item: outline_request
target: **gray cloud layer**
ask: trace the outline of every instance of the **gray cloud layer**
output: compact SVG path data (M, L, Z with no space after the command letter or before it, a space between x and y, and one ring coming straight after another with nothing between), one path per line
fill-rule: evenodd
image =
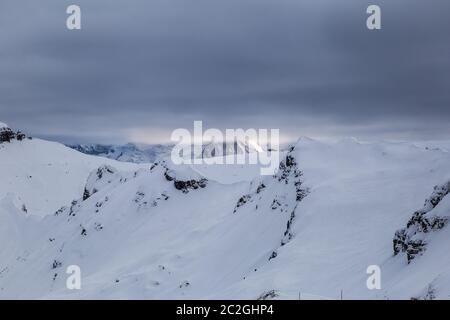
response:
M50 0L1 0L0 8L0 120L38 135L71 142L78 141L120 142L128 140L168 140L171 130L180 127L191 128L193 120L203 120L208 127L231 128L244 127L280 128L283 135L291 137L302 135L323 136L353 135L368 138L437 139L450 137L450 2L446 0L427 1L423 0L372 1L354 0L119 0L78 0L74 1ZM82 31L68 31L65 27L66 7L74 2L82 8ZM370 3L382 6L382 31L368 31L365 26L366 9Z

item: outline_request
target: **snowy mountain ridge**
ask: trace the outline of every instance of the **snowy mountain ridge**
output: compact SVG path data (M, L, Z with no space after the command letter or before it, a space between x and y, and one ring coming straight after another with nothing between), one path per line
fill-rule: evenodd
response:
M73 149L86 154L104 157L115 160L124 162L143 163L152 163L163 159L169 157L174 145L170 144L144 145L138 145L131 143L123 145L82 144L66 145ZM232 141L223 143L213 142L205 142L201 147L201 151L198 157L207 158L244 154L248 154L254 152L261 152L262 148L255 143L239 141Z
M450 200L447 187L450 180L450 153L405 142L360 143L352 138L330 143L303 138L282 154L278 172L272 176L259 176L259 170L246 165L174 165L168 159L147 165L137 165L84 155L59 144L34 139L4 143L0 150L0 227L0 298L93 298L240 299L297 299L300 293L304 299L338 299L342 290L345 299L450 299L450 240L450 230L444 221L450 212ZM66 289L66 267L77 264L82 270L82 290ZM382 273L381 290L369 290L366 285L368 265L378 265ZM412 259L406 257L408 244L422 238L427 247ZM425 234L422 222L440 227ZM396 242L398 233L404 226L405 243ZM41 206L40 198L46 198L49 205ZM29 208L27 213L21 208L24 202ZM33 179L26 178L31 171Z
M448 182L442 185L435 186L432 195L426 200L423 208L415 212L407 224L406 228L398 230L396 233L393 241L394 253L396 255L401 252L406 253L408 263L415 258L418 254L422 254L425 250L427 245L426 234L435 231L442 229L447 225L450 214L445 208L443 211L439 205L447 196L450 192L450 180Z
M73 149L86 154L104 157L115 160L124 162L143 163L149 163L154 162L169 155L172 145L147 145L139 146L135 144L130 143L123 145L113 145L91 144L82 144L66 145Z
M44 216L64 205L81 196L87 178L91 171L104 164L112 165L121 170L132 170L138 168L136 164L119 162L99 157L87 156L68 148L61 144L35 138L31 139L24 139L25 135L16 133L9 128L3 131L7 133L8 138L0 142L0 199L9 194L13 195L20 204L20 208L32 215Z

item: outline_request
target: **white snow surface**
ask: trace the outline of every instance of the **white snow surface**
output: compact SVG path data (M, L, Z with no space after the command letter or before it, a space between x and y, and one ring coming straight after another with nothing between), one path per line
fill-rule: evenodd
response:
M131 168L125 164L83 155L57 144L38 140L16 142L0 147L0 298L79 299L95 298L178 299L255 299L274 289L277 299L297 299L300 293L303 299L338 299L342 290L344 299L406 299L423 296L432 285L436 299L450 298L450 226L430 234L426 251L409 264L403 255L393 256L392 240L396 230L404 227L414 212L421 208L435 186L450 180L450 153L440 148L427 148L411 143L362 143L352 138L333 143L301 138L290 153L297 164L275 176L259 177L259 169L242 166L177 166L161 163L152 167ZM82 290L67 290L65 269L70 265L79 265L82 272ZM369 290L366 285L368 265L380 265L382 290ZM192 180L198 181L208 179L204 187L176 189L176 182ZM450 196L446 196L435 210L442 216L450 216ZM82 195L90 171L88 190L96 190L83 202ZM299 187L307 195L297 202ZM168 180L164 173L169 173L175 180ZM29 213L20 210L24 202ZM66 207L53 214L60 205Z
M0 144L0 199L9 194L13 194L17 201L26 207L29 214L40 216L50 214L71 201L78 198L82 195L86 180L91 171L104 164L108 164L123 170L135 170L139 166L129 163L123 163L99 157L88 156L68 148L61 144L38 139L26 140Z

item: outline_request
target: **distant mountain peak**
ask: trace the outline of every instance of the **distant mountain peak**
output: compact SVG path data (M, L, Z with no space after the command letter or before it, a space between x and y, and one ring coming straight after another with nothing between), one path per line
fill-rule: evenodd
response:
M263 150L258 144L252 141L232 140L234 141L209 142L202 145L202 158L218 157L239 154L246 154L251 153L262 152Z
M100 144L80 144L66 145L69 147L82 153L92 155L99 156L123 162L142 163L149 163L157 161L162 157L169 154L171 149L171 145L153 145L139 146L132 143L128 143L124 145Z

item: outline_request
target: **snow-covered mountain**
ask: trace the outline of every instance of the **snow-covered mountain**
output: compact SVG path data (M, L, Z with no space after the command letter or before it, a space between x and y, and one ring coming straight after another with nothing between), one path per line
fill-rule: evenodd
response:
M34 138L26 137L23 133L17 132L4 125L0 130L0 200L9 194L19 207L30 214L41 216L45 215L78 198L82 195L86 180L91 171L104 164L112 165L123 170L134 170L139 166L132 164L119 162L94 156L87 156L68 148L61 144Z
M223 156L238 155L254 153L258 152L262 152L263 150L259 145L253 142L249 142L238 140L232 141L214 142L204 143L202 146L201 158L205 158L218 157Z
M71 144L67 146L73 149L86 154L104 157L115 160L124 162L143 163L150 163L165 159L170 156L171 151L174 145L170 144L140 145L129 143L124 145L83 144ZM218 143L216 142L210 142L204 143L201 148L198 158L208 158L241 154L246 154L264 151L261 147L255 143L240 141L235 141Z
M113 162L99 164L97 158L83 155L58 144L33 139L1 144L0 148L1 188L8 189L2 177L15 181L15 194L27 187L30 197L34 192L45 194L47 189L24 178L15 178L18 173L52 177L52 192L65 192L68 181L76 180L70 197L46 196L53 205L62 205L59 210L49 210L44 218L38 220L32 213L21 210L21 204L11 192L0 192L0 298L164 298L173 299L206 298L266 298L297 299L300 292L302 299L339 298L342 291L344 299L427 299L431 298L446 299L450 298L450 228L446 225L450 212L450 154L444 150L427 148L410 143L362 143L350 138L334 143L303 138L282 154L278 172L272 176L259 176L259 170L246 165L174 165L167 160L139 167L120 167L128 164ZM82 290L66 289L66 267L78 264L82 273ZM369 290L366 285L368 265L378 265L381 270L381 290ZM50 172L45 163L51 159L70 172L70 179L62 168ZM82 176L71 175L73 165L77 167ZM412 251L417 243L421 240L420 250ZM82 165L89 159L93 165Z
M78 144L66 145L69 147L78 151L86 154L104 157L115 160L124 162L143 163L151 163L167 156L170 152L172 145L164 145L160 144L154 145L138 145L130 143L123 145L114 145L92 144Z

